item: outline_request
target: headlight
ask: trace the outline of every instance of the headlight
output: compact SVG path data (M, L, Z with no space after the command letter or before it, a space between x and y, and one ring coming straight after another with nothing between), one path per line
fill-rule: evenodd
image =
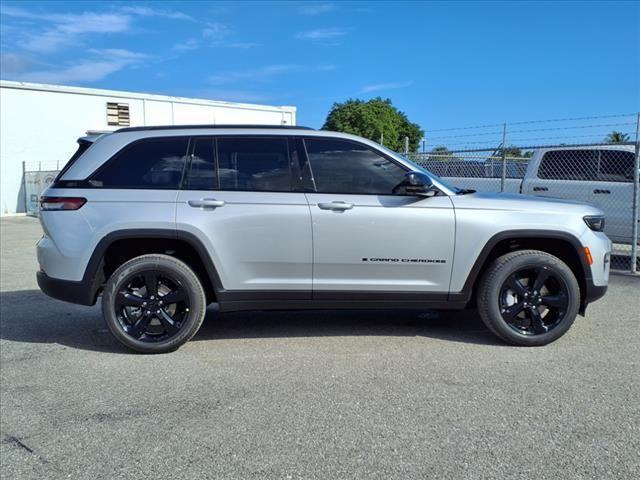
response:
M605 220L604 216L600 215L594 216L587 216L583 217L584 221L591 230L600 232L604 230L605 224Z

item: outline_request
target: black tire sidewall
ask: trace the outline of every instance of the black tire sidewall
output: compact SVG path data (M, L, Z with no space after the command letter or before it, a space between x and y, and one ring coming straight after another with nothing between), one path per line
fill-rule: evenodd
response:
M161 255L145 255L130 260L117 269L110 277L103 291L102 302L103 316L108 327L116 339L130 349L144 353L165 353L175 350L192 338L202 323L206 310L205 293L199 280L195 274L186 264L172 257ZM155 270L179 282L186 292L189 299L189 312L178 333L174 336L159 342L145 342L134 339L124 332L117 317L115 306L115 297L123 282L135 274L146 270Z
M516 345L529 346L545 345L556 340L565 334L572 325L579 310L580 298L580 289L572 271L565 263L552 255L533 252L529 254L515 255L510 258L496 260L486 273L482 281L479 303L479 308L481 316L488 328L505 341ZM502 287L507 278L519 269L547 267L562 279L566 285L569 302L564 317L559 324L550 331L539 335L532 335L520 334L510 327L502 317L499 300Z

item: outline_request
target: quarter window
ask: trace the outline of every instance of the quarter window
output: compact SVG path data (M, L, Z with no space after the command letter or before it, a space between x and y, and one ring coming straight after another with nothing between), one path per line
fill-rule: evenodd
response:
M171 137L169 138L155 138L142 140L131 144L116 154L89 182L92 186L107 188L120 188L143 189L147 188L160 189L179 189L185 162L185 158L188 142L188 137Z
M291 179L288 143L287 138L245 138L239 137L235 138L225 137L217 139L218 163L218 173L221 190L268 191L291 191Z
M322 193L366 194L377 195L391 195L394 188L404 180L405 170L387 158L358 143L340 140L307 138L305 144L317 192Z

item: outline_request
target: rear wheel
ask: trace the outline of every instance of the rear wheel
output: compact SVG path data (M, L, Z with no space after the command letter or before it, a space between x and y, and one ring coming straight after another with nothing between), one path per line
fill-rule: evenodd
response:
M480 281L478 293L478 310L486 326L500 338L512 344L528 346L545 345L558 339L569 329L576 317L580 302L580 290L574 274L568 266L558 258L545 252L533 250L524 250L509 253L495 260L489 267Z
M127 347L140 352L149 353L162 353L174 350L193 337L201 325L204 318L206 307L205 293L197 276L185 263L167 255L152 254L137 257L125 263L117 269L109 279L105 287L102 300L103 314L108 327L116 338Z

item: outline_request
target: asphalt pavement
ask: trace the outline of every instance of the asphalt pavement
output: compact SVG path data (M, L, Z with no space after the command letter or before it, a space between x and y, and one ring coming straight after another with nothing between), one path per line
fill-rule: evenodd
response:
M273 479L477 479L640 479L640 279L614 274L608 296L589 307L586 318L579 317L570 331L556 343L540 348L510 347L493 338L474 312L375 311L371 312L261 312L220 314L212 307L199 334L175 353L154 356L129 353L109 335L98 307L75 306L45 297L35 286L35 244L41 233L36 219L15 217L0 219L1 254L0 299L0 471L2 479Z

